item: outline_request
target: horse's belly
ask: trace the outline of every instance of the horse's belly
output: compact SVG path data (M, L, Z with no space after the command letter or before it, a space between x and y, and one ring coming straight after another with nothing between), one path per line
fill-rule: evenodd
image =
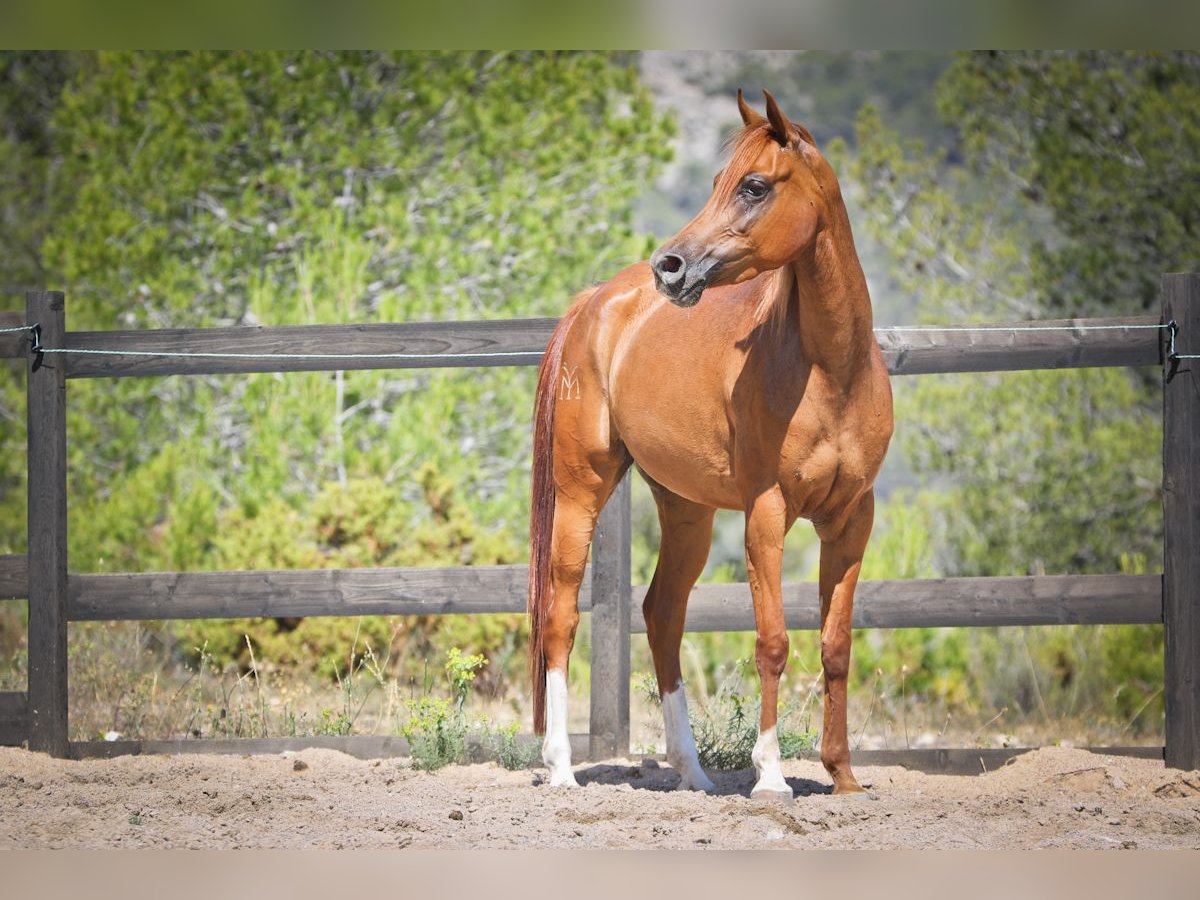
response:
M637 464L651 479L674 493L698 503L714 507L739 509L742 504L734 482L729 447L729 429L720 404L698 405L680 399L676 402L663 402L661 397L630 398L622 412L613 411L621 439Z

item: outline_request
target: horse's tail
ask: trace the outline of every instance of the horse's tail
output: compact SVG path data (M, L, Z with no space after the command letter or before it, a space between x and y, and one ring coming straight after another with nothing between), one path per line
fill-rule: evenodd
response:
M535 734L545 733L546 660L542 644L545 621L552 602L551 567L551 549L556 496L555 492L553 450L555 413L563 346L572 325L590 291L577 296L552 333L540 367L535 397L530 528L530 555L528 585L528 608L530 631L528 654L533 696L533 723Z

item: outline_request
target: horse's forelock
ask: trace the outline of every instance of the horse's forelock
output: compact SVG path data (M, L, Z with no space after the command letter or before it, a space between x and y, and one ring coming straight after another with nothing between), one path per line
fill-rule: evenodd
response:
M773 140L770 134L770 124L765 120L744 125L740 130L731 134L725 143L722 152L728 155L728 159L714 188L714 193L731 193L747 173L768 141Z

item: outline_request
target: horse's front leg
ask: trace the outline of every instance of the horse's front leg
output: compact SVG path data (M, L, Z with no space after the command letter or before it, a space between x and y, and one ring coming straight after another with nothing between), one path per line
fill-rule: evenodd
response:
M821 655L824 678L824 710L821 755L822 762L833 780L835 794L858 793L864 792L851 771L847 729L847 681L851 651L853 598L865 549L873 525L874 497L872 492L863 496L836 534L817 533L821 540L820 573L821 632Z
M782 560L784 539L788 526L786 505L780 490L776 487L757 496L747 510L746 541L748 578L752 592L757 635L755 659L761 687L761 705L759 735L751 755L758 779L751 793L751 798L792 798L792 792L782 775L777 731L779 684L789 654L789 641L785 626L782 604Z

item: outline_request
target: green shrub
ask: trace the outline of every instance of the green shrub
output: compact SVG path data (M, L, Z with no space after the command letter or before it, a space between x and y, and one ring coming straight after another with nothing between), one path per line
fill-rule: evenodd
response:
M466 737L468 728L464 717L445 698L422 697L408 702L410 718L401 731L408 742L414 768L432 771L449 764L466 760Z
M523 741L518 738L519 723L514 722L507 726L494 728L485 725L486 742L489 753L504 768L510 770L520 770L528 768L540 759L540 749L538 741Z

